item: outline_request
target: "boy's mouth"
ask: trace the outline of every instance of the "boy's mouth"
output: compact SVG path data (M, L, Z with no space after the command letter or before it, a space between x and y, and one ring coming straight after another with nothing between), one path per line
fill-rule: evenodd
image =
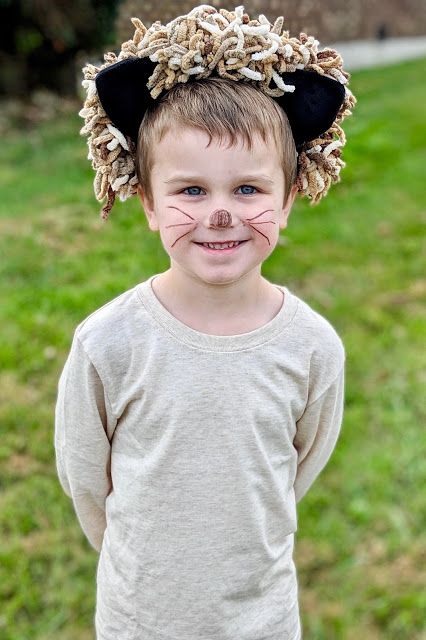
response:
M247 240L245 241L237 241L215 242L216 243L208 242L197 242L196 244L212 249L221 250L233 248L237 246L246 242L247 242Z

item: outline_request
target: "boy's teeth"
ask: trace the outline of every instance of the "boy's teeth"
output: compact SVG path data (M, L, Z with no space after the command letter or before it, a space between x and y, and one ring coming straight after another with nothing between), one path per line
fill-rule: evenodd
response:
M215 249L219 249L230 248L238 245L241 242L231 242L229 243L203 243L203 247L204 246Z

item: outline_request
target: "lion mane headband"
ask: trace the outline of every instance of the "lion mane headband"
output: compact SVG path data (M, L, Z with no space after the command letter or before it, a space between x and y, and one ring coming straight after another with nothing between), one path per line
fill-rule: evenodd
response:
M138 130L146 109L154 104L159 95L179 83L202 79L214 74L237 81L250 82L279 103L287 115L296 145L298 160L297 184L299 193L311 199L311 204L315 204L326 195L331 184L340 181L340 171L345 165L341 158L341 151L347 139L340 125L357 101L348 87L349 74L343 70L343 60L337 51L329 48L318 51L319 41L301 32L300 39L289 37L289 31L282 32L284 17L278 17L273 26L262 13L258 20L249 18L242 5L230 11L207 5L200 5L164 26L157 20L148 30L138 18L132 18L135 31L133 38L123 43L119 55L109 52L104 55L104 64L99 67L89 64L83 68L84 78L82 83L88 94L79 115L86 120L80 134L88 136L89 158L95 171L94 189L97 200L105 202L100 215L106 221L117 195L122 202L137 193L138 181L135 171L135 159Z

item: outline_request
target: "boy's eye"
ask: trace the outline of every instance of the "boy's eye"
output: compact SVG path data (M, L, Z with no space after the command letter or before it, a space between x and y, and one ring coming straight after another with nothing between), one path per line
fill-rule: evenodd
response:
M186 188L182 191L187 195L190 195L195 196L200 195L199 191L200 193L201 188L194 186ZM249 190L253 190L257 191L258 190L254 187L249 185L243 185L238 189L243 189L243 195L252 195L254 191L247 191L247 189Z
M197 190L200 191L200 188L198 187L192 186L194 187L189 187L183 190L184 193L189 192L191 192L186 194L188 195L199 195L199 193L194 193L194 189L196 192Z
M254 187L250 185L243 185L239 188L246 190L244 189L254 189L256 191L258 190ZM250 192L244 191L244 195L251 195L253 192L254 191Z

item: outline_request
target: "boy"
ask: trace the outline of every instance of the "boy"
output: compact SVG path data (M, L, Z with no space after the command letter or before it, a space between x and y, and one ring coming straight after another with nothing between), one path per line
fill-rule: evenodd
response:
M290 102L285 107L253 84L214 74L183 80L184 50L180 61L167 64L153 44L163 38L176 44L175 27L182 41L199 45L197 26L207 35L198 51L221 60L226 48L208 38L230 24L237 34L230 46L242 35L258 54L251 38L258 38L268 48L267 34L278 34L263 22L249 21L240 6L234 13L203 5L163 28L156 22L148 32L138 20L133 43L138 52L152 55L105 59L108 63L87 82L88 100L82 114L92 127L91 157L98 172L96 192L108 198L103 217L109 214L116 192L125 197L138 191L151 231L159 231L163 246L170 258L170 269L145 280L95 311L78 325L58 386L55 433L58 474L65 492L71 497L83 531L94 548L100 552L97 575L96 631L98 640L297 640L301 637L296 570L292 558L297 519L296 506L328 461L337 439L343 415L345 351L342 342L330 323L284 286L270 283L261 274L262 263L274 250L297 193L325 193L340 154L327 134L330 123L312 138L302 133L318 126ZM301 156L310 150L327 173L322 185L305 174L308 162L300 168ZM155 97L155 80L161 82L161 64L180 67L177 81ZM332 123L351 103L346 92L333 107ZM293 71L298 100L306 100L305 82ZM242 58L235 49L226 58L238 71L259 69L231 62ZM268 56L254 58L266 66ZM121 50L133 52L129 42Z

